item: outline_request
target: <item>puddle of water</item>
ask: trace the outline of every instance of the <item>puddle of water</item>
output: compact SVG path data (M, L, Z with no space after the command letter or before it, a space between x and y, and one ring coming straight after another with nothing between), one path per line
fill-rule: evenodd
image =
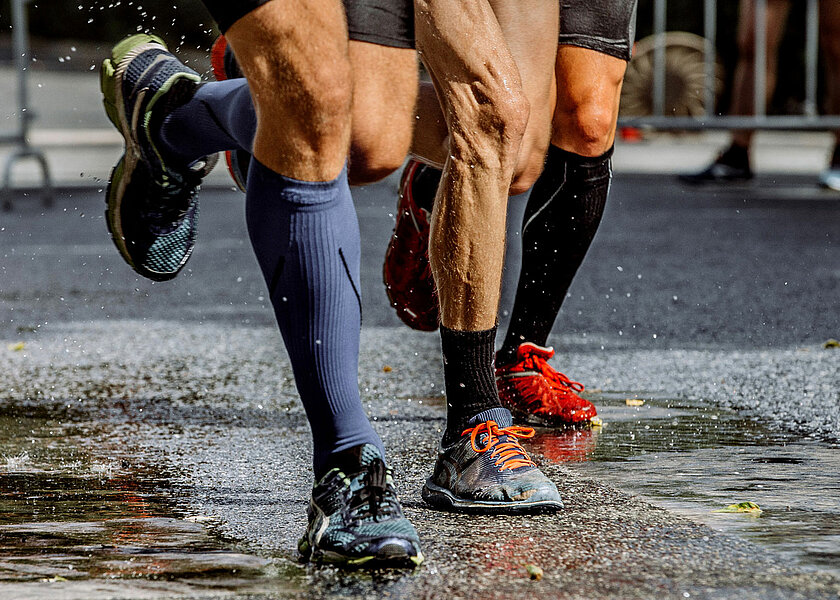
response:
M0 416L0 589L16 590L26 585L26 598L52 598L57 590L69 587L76 597L92 598L116 596L145 586L144 597L192 595L199 590L293 590L295 573L278 573L284 567L275 561L244 553L224 545L205 525L200 515L191 517L174 507L165 475L146 465L133 463L124 439L80 424L64 424L42 418L13 418ZM156 581L167 582L157 592Z
M645 402L643 406L627 406L626 399L640 397L634 394L610 393L594 399L605 425L591 430L541 431L533 441L534 449L550 460L575 463L574 469L719 530L728 531L769 546L804 566L840 573L840 454L837 447L766 427L761 422L717 409L661 398L641 396ZM713 510L744 501L756 502L764 511L757 517L742 513L718 513Z

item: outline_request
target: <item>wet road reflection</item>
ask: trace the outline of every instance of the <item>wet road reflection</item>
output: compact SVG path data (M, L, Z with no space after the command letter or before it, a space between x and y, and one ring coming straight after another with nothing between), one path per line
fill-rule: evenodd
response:
M782 552L801 565L840 573L840 452L828 444L766 427L758 420L746 418L712 407L632 393L610 393L591 398L597 405L605 425L591 429L556 431L541 429L531 443L534 450L553 462L573 463L572 468L717 529L733 532ZM744 500L758 503L763 511L759 517L713 511Z
M270 559L239 552L225 545L204 525L202 516L185 514L173 505L167 474L143 464L130 462L126 440L82 424L66 424L42 418L15 418L0 416L0 581L13 597L18 592L30 598L52 597L59 588L74 597L110 597L119 590L144 588L143 597L155 597L159 593L178 595L204 590L261 588L278 570ZM289 577L271 583L293 589ZM105 588L92 582L107 580ZM154 581L166 582L161 588Z

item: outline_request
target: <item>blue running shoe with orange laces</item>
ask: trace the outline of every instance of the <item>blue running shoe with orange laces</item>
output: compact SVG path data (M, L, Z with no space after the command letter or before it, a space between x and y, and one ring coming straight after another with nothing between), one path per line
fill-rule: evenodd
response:
M216 154L183 166L166 163L151 134L158 129L166 115L189 100L200 83L200 75L185 66L168 50L161 39L153 35L137 34L127 38L115 46L110 57L102 63L100 82L106 114L123 136L125 144L124 154L112 171L107 191L106 220L113 240L125 261L138 273L152 280L161 281L175 277L190 257L195 243L198 214L197 194L201 180L215 166Z
M539 469L519 443L518 439L533 437L534 429L514 426L510 412L503 408L494 408L482 412L471 419L470 425L456 442L447 447L441 446L433 474L427 481L422 490L422 498L434 507L444 510L475 513L513 514L557 511L563 507L557 488Z

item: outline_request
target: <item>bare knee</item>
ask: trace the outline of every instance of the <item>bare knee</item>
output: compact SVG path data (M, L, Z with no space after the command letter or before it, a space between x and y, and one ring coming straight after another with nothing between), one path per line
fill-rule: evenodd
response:
M265 80L255 86L254 99L259 116L272 120L293 114L295 129L302 133L307 143L316 151L329 139L335 138L337 131L349 128L352 96L349 62L345 60L303 73L298 73L292 82L289 76L280 74L284 67L282 63L269 64Z
M257 129L254 141L254 156L268 167L287 176L308 180L322 180L334 178L345 164L350 133L352 86L350 63L347 53L346 26L339 6L316 6L305 3L284 8L271 1L255 9L232 25L226 35L248 80L257 114ZM321 36L318 47L305 52L315 31Z
M610 148L613 142L616 115L614 107L595 102L571 102L561 106L559 102L555 114L554 128L555 132L553 139L559 146L582 156L600 156Z
M528 100L521 89L510 89L503 85L487 86L472 83L456 91L452 109L453 114L448 120L450 128L450 153L453 160L472 169L478 168L486 170L512 174L515 168L521 143L526 130L530 110Z
M349 178L351 185L366 185L380 181L401 167L407 153L407 145L396 145L385 139L380 143L366 143L356 139L354 131L354 136L351 142L349 164Z

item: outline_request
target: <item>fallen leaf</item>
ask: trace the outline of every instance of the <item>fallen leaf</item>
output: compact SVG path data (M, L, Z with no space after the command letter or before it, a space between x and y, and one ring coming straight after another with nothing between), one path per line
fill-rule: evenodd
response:
M828 340L823 344L824 349L825 348L835 348L840 347L840 341L832 338Z
M25 349L25 343L23 342L16 342L18 343L14 343L8 344L8 350L16 352L21 351Z
M525 564L524 566L530 578L530 579L538 581L542 579L544 574L542 569L538 566L531 564Z
M43 582L47 582L51 583L56 582L64 582L68 581L67 579L61 576L57 575L50 578L44 579L42 579Z
M389 365L384 365L383 368L383 372L385 372L387 373L392 371L392 367Z
M595 416L590 419L589 423L590 427L594 428L598 428L603 426L603 421L600 417L596 416Z
M740 513L749 513L755 515L761 514L762 510L757 504L747 501L749 502L743 502L736 504L732 504L724 508L716 510L712 512L731 513L735 512Z
M627 406L641 406L645 404L645 400L637 398L629 398L631 399L626 399L625 402Z

